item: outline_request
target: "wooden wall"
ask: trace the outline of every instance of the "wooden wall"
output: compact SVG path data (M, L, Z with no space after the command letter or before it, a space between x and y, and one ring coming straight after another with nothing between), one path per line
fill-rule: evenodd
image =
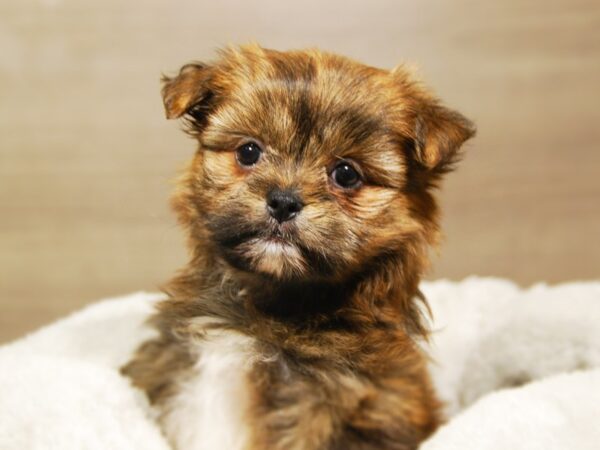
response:
M391 67L402 61L417 62L425 79L450 104L478 123L479 135L467 146L467 155L459 171L449 177L442 194L446 240L431 276L459 279L472 274L509 277L525 285L538 281L559 282L600 276L600 3L596 0L411 1L306 0L298 2L276 0L244 1L23 0L0 3L0 342L15 337L98 298L138 290L153 290L186 260L182 238L167 207L170 178L193 151L194 143L179 132L177 124L165 122L159 95L159 75L193 59L210 59L219 45L252 41L280 49L315 46L339 52L378 66Z

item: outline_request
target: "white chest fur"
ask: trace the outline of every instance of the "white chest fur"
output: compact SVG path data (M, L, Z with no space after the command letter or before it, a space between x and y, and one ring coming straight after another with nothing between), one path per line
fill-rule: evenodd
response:
M177 393L169 402L163 423L166 434L177 450L244 450L248 442L248 429L245 418L249 395L247 376L252 360L251 354L253 339L230 330L210 330L205 339L198 343L200 356L194 368L192 376L183 381Z

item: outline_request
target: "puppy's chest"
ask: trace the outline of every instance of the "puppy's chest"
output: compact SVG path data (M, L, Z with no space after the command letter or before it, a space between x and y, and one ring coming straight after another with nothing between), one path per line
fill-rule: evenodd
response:
M337 426L334 418L341 413L341 409L355 409L366 387L355 376L328 371L321 373L321 383L302 375L306 368L295 359L293 364L274 347L259 344L255 338L230 330L212 330L207 332L205 338L197 343L199 356L192 368L176 382L176 392L162 407L162 424L166 434L176 450L247 450L264 449L267 444L278 449L309 449L324 448ZM307 433L317 435L311 445L306 442Z
M254 339L242 334L228 330L212 330L206 333L206 338L197 343L199 356L192 369L178 382L177 393L164 405L163 416L163 426L168 437L177 450L216 450L220 449L243 450L248 448L250 436L248 422L248 412L252 390L248 380L248 374L256 357L254 353L255 343Z

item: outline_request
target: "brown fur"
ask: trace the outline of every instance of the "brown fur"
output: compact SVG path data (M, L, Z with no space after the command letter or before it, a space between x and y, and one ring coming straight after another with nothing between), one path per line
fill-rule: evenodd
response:
M198 150L179 182L172 204L188 234L191 253L190 263L165 288L170 298L162 303L153 321L161 336L142 345L131 362L123 369L160 410L198 356L195 344L210 327L223 327L255 338L257 356L246 384L252 398L247 420L252 424L251 449L345 450L372 449L413 449L440 423L439 407L426 370L426 361L414 340L428 335L421 314L424 304L417 285L427 265L427 249L438 241L438 210L431 190L457 159L459 146L475 132L468 120L443 106L402 67L390 71L369 67L348 59L316 50L281 52L250 46L225 50L215 64L188 64L177 76L164 78L163 95L168 118L185 117L188 132L198 140ZM278 225L265 212L265 195L275 186L296 189L306 206L295 220ZM327 174L340 158L354 162L363 176L362 186L351 190L338 188ZM275 234L296 247L297 254L262 255L252 242ZM265 148L260 161L252 168L240 167L234 150L250 137Z

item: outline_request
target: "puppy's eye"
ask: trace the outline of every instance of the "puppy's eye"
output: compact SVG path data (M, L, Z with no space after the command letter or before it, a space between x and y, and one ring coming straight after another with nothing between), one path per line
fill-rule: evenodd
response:
M361 177L357 170L348 162L342 161L335 167L331 174L333 181L339 186L343 188L349 189L356 188L360 185Z
M262 150L259 145L253 142L248 142L239 147L236 151L237 161L243 166L251 166L257 163L260 157Z

